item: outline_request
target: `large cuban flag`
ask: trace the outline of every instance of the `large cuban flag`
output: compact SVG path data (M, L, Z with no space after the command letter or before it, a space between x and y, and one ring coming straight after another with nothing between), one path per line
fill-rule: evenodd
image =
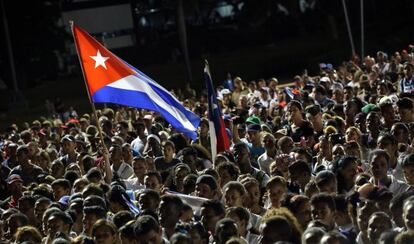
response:
M199 117L188 110L170 93L156 82L112 53L91 36L85 31L72 23L72 31L87 85L91 101L95 103L113 103L138 108L148 109L159 113L176 129L193 139L197 138L197 130L200 121Z

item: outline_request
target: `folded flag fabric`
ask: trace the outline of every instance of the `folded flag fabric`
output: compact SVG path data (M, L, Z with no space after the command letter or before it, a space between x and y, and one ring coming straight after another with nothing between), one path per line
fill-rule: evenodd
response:
M221 109L217 101L217 95L213 86L213 82L212 81L208 63L206 62L204 72L204 76L208 94L208 115L209 123L210 139L212 155L212 160L214 161L217 154L224 151L229 150L230 146L230 142L228 136L224 122L221 111Z
M197 138L197 129L199 125L200 119L197 115L186 109L174 96L156 82L137 69L127 63L108 50L85 31L72 23L72 31L81 64L83 70L91 101L95 103L112 103L126 106L151 110L159 113L176 129L193 139Z

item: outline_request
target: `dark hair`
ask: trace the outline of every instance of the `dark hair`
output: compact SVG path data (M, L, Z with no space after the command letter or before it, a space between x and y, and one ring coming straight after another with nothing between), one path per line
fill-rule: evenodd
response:
M288 202L287 203L287 207L294 215L298 211L300 206L305 203L310 201L309 197L308 197L304 195L295 195L291 197L290 197Z
M239 177L240 171L239 169L234 163L230 162L223 162L217 166L217 172L219 172L221 170L226 170L229 174L231 176L232 180L237 180L238 175Z
M103 178L102 175L102 174L98 168L94 167L90 168L86 174L86 177L90 182L91 178L96 178L100 180Z
M88 214L92 214L96 215L98 219L102 219L106 218L107 214L107 212L103 207L97 206L88 206L83 208L83 212L85 215Z
M331 195L324 193L319 193L315 195L311 198L311 205L315 205L321 203L325 203L332 211L336 211L336 208L334 199Z
M34 206L36 201L36 199L32 196L28 195L24 195L18 199L18 202L27 202L32 206Z
M246 195L246 190L242 184L240 182L236 181L228 181L222 188L223 192L227 190L225 189L229 189L238 191L242 197Z
M161 197L161 201L162 201L166 204L171 204L175 205L172 207L174 208L179 212L181 212L183 208L183 201L178 196L174 195L164 195Z
M72 218L68 213L61 211L56 211L51 214L50 213L49 220L52 216L57 218L63 221L64 223L69 225L72 226L73 222L74 222Z
M128 195L125 190L125 189L118 185L113 185L107 194L107 198L109 202L114 202L120 204L125 210L129 210L129 207L127 203L131 201Z
M78 172L73 170L68 170L70 171L66 171L64 175L64 179L65 179L69 181L71 186L73 186L73 185L76 180L76 179L80 178L80 176Z
M297 147L293 149L292 152L302 155L304 155L308 161L308 163L312 163L313 159L312 160L312 156L306 149L299 147Z
M27 216L24 214L20 212L16 212L18 213L14 213L9 216L8 219L10 219L14 218L18 220L22 223L22 226L28 225L29 224L29 220Z
M390 159L390 157L386 150L380 149L375 149L369 154L368 163L371 164L372 164L372 161L375 156L381 156L385 158L387 162L388 163Z
M214 200L208 200L204 202L203 202L201 206L201 208L209 208L214 211L215 215L218 216L224 216L225 214L225 209L224 205L220 201Z
M301 112L303 109L303 107L301 102L297 100L292 100L288 103L287 108L288 109L292 106L293 106L297 107Z
M305 172L309 174L311 174L312 173L309 164L304 161L300 160L298 160L289 165L288 169L291 175L292 174L301 172Z
M357 161L357 158L352 156L349 156L345 155L347 156L343 156L337 160L334 161L332 165L332 171L335 173L337 181L337 189L339 193L346 191L350 190L349 189L345 189L346 186L345 181L341 173L342 173L342 171L352 163Z
M347 214L348 205L348 201L345 195L335 195L334 198L336 210L337 211Z
M115 225L118 229L125 225L127 223L132 220L134 220L134 215L129 211L124 210L116 213L113 217L113 221Z
M335 230L325 233L322 237L321 240L325 237L333 237L335 241L339 241L340 242L339 243L344 244L349 244L350 242L346 236L340 232ZM338 242L334 242L337 243L338 243Z
M414 154L410 154L406 156L402 162L402 167L414 166Z
M171 244L183 244L187 243L188 244L192 244L193 242L191 236L188 234L187 234L176 232L170 238L170 240L169 240Z
M226 210L227 211L226 216L227 217L232 214L233 214L237 215L240 220L243 220L247 222L245 223L249 223L250 218L250 214L248 210L246 208L242 207L231 207Z
M71 189L71 183L66 179L58 179L54 181L53 181L51 185L53 187L51 188L58 187L62 187L66 189Z
M154 217L148 215L139 216L135 223L134 228L135 237L138 238L141 236L146 234L152 231L159 232L160 228L159 224L155 219Z
M131 240L135 238L134 227L135 221L133 220L126 222L121 228L120 226L119 231L120 235L126 238ZM117 224L114 221L115 225Z
M105 199L102 197L95 195L91 195L85 198L84 198L83 202L83 206L86 207L97 206L101 207L105 209L107 209L107 205Z
M112 234L113 235L117 233L117 228L114 224L114 223L105 219L100 219L95 223L93 224L92 231L92 236L94 235L98 228L102 227L106 227L110 229Z
M160 184L162 184L162 178L159 172L155 171L148 171L144 174L144 178L146 176L150 177L153 176L157 178Z

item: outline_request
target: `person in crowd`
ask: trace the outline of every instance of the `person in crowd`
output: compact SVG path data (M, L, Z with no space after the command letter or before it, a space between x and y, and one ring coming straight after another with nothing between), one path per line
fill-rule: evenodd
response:
M175 129L159 114L143 109L127 108L107 104L105 109L80 116L74 107L68 110L60 109L60 118L42 117L22 124L12 123L4 132L0 132L0 224L4 234L0 235L1 242L68 243L194 243L198 244L215 243L385 243L389 241L397 243L410 240L414 226L414 203L412 189L414 185L414 137L413 96L414 48L410 46L409 51L395 52L390 59L384 52L378 52L374 57L361 57L363 64L356 61L346 62L337 66L324 64L315 76L307 75L294 76L294 83L281 86L276 78L245 82L240 75L233 79L234 87L217 87L217 96L231 147L213 153L214 139L209 132L210 124L207 114L208 102L204 93L175 91L179 100L187 108L199 116L200 120L196 138L189 138ZM103 131L103 142L100 137L99 130Z

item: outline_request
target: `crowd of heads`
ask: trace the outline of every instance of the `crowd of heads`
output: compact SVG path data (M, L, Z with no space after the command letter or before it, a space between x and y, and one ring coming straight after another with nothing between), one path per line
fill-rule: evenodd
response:
M141 109L113 106L100 109L95 113L79 115L72 107L67 112L48 103L48 115L31 122L10 125L2 135L0 179L0 236L3 243L120 243L124 244L165 243L195 244L272 243L414 243L414 75L414 47L390 55L380 51L373 57L367 56L362 60L354 59L336 66L321 63L319 72L312 77L307 74L295 76L292 83L283 86L276 78L245 81L240 77L227 80L217 87L217 97L230 143L228 150L213 154L209 129L207 94L189 89L173 91L183 105L201 118L197 139L193 140L178 132L159 114Z

